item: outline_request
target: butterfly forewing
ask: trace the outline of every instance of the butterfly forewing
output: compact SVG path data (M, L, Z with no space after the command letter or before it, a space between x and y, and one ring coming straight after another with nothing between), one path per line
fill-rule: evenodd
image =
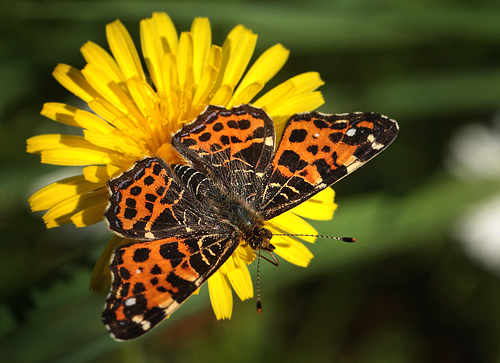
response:
M173 312L221 266L231 255L238 245L238 240L229 234L223 235L218 233L206 234L194 233L187 235L181 235L160 240L141 242L117 248L112 258L110 266L112 278L111 292L107 299L103 314L103 322L115 339L126 340L135 338L145 333Z
M373 113L357 113L333 115L314 113L298 114L291 117L286 124L282 138L270 167L265 178L265 189L262 195L260 207L265 218L270 219L298 205L353 171L386 148L396 138L398 127L396 122L384 116Z

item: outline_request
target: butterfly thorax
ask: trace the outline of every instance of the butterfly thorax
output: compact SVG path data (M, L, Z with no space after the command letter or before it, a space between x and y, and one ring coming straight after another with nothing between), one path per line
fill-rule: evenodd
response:
M250 209L248 206L241 202L236 201L231 205L230 214L231 222L238 228L241 233L241 237L245 242L249 244L252 249L257 250L273 251L275 248L270 242L272 235L271 231L264 227L262 217L256 212Z
M204 205L207 210L211 210L210 215L204 216L207 220L214 217L218 219L221 228L227 232L227 228L233 229L236 236L246 243L248 243L252 249L257 250L273 251L275 248L270 242L272 235L271 231L264 227L264 219L256 209L250 205L251 198L243 199L240 195L233 193L224 186L213 177L209 177L193 168L185 165L173 165L173 169L185 187L191 191L199 202ZM254 190L248 194L252 195L256 194Z
M264 220L260 214L254 210L244 201L235 196L219 191L219 193L211 193L213 205L220 216L230 224L237 229L237 233L243 241L249 244L251 248L258 251L262 250L272 252L275 248L270 242L273 233L268 229L264 227Z

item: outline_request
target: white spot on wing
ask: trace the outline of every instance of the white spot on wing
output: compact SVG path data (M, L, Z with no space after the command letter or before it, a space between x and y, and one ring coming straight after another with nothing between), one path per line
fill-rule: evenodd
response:
M136 304L136 299L132 297L130 299L129 297L126 301L125 299L125 305L127 306L131 306Z
M355 135L356 131L356 129L352 128L347 131L347 136L351 137Z

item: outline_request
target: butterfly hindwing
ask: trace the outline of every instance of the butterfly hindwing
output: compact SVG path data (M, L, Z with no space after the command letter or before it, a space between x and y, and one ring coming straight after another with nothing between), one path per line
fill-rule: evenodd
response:
M172 139L173 146L186 158L193 168L205 174L218 184L230 189L237 195L244 197L256 193L260 188L262 175L269 164L274 153L274 126L268 115L261 109L247 105L243 105L228 110L223 107L210 106L193 122L184 126Z
M353 171L386 148L396 137L398 130L397 122L384 116L373 113L357 113L328 115L316 112L293 115L286 124L283 135L271 165L265 177L265 189L262 195L260 207L265 218L270 219L298 205Z
M105 216L108 222L109 228L125 238L148 240L170 237L185 233L190 230L197 229L204 224L209 225L212 221L210 211L206 211L209 206L201 203L193 196L191 189L186 187L182 181L176 176L168 165L161 158L146 158L135 163L132 169L111 180L108 184L110 192L109 204L105 212ZM202 221L203 210L207 212ZM200 184L204 180L197 180Z

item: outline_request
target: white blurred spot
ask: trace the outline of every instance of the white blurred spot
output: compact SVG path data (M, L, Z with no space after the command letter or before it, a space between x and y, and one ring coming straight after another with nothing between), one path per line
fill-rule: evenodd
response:
M500 179L500 114L498 114L491 127L478 124L470 124L462 127L452 139L450 143L448 156L445 160L445 164L450 172L459 179L469 183L479 178L484 179ZM500 274L500 195L490 197L487 201L470 208L457 222L453 231L453 235L462 245L465 251L469 256L482 264L488 269Z
M356 129L352 128L348 130L346 134L347 134L347 136L351 137L355 135L356 131Z
M462 180L469 181L478 178L500 178L500 127L495 127L489 128L485 126L477 124L470 124L461 128L451 141L449 149L449 156L444 160L447 167L455 176Z
M458 221L453 232L454 236L463 246L465 250L471 257L480 262L487 268L497 273L500 273L500 194L487 201L471 209L462 217Z

